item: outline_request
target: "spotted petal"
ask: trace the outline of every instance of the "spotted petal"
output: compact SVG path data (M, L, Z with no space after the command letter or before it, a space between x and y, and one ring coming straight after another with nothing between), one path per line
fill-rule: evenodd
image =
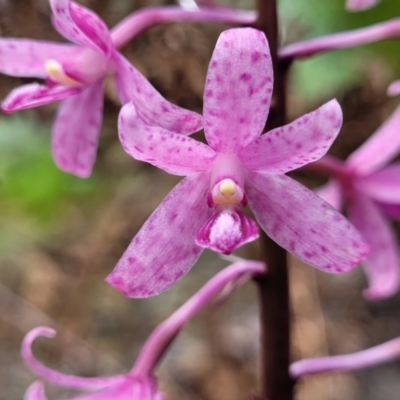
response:
M136 159L150 163L172 174L183 175L207 170L211 165L216 156L215 152L208 146L187 136L173 133L162 128L145 124L142 119L137 116L134 105L131 103L125 105L121 111L119 119L119 132L120 140L126 152Z
M359 263L367 254L368 247L354 227L338 212L308 189L285 175L273 176L265 176L258 173L249 173L245 190L248 196L249 204L263 231L281 246L305 262L312 266L327 272L338 273L349 271Z
M149 218L135 237L111 274L106 278L107 282L129 297L141 298L155 295L167 289L180 279L196 262L203 249L195 244L195 237L200 227L211 214L206 202L209 180L208 174L201 173L186 177L174 188Z
M220 36L211 59L206 80L204 96L204 128L206 137L209 144L214 150L224 152L237 152L261 134L264 127L270 106L273 83L273 73L270 53L267 41L264 34L260 31L250 28L225 30Z
M331 145L339 133L342 123L342 112L339 104L336 100L332 100L316 110L297 119L293 122L282 127L274 129L259 137L254 140L245 148L241 152L239 156L244 166L251 171L258 171L273 174L282 174L317 160L326 154Z
M109 57L113 48L108 28L98 15L84 7L69 0L50 0L50 5L53 12L53 23L56 29L65 37L75 43L88 48L99 51Z
M369 287L364 292L364 296L369 299L379 299L391 296L398 291L400 283L400 259L396 236L387 220L383 216L375 204L364 195L355 191L349 199L348 210L348 214L351 221L359 230L367 242L370 246L370 252L365 260L363 264L368 280Z
M81 93L82 89L75 87L69 87L57 85L57 86L50 87L36 83L31 83L33 84L24 85L13 90L2 103L1 107L4 112L9 113L25 109L43 105Z
M194 112L179 107L167 101L160 94L136 68L131 65L122 55L115 53L114 60L117 69L115 77L115 83L118 95L122 104L125 104L131 101L135 106L137 114L149 125L156 125L174 132L184 134L191 134L199 130L203 127L203 120L202 116Z
M52 42L30 40L18 39L10 39L2 38L0 41L0 72L10 76L46 78L48 74L45 68L46 61L53 59L57 60L61 63L65 62L74 58L80 50L75 46L67 44L59 44Z
M97 151L98 139L101 127L103 108L103 82L99 81L85 90L77 96L73 96L67 99L60 105L53 129L52 140L52 150L54 159L57 165L63 170L83 178L87 177L91 174Z

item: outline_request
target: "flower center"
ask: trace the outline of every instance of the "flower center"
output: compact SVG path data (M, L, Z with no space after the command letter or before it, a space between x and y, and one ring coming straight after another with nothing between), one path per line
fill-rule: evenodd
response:
M69 86L80 86L83 85L79 82L68 76L65 72L62 66L58 61L50 59L45 62L45 68L50 78L50 79L59 84Z
M211 192L212 197L214 204L236 204L240 203L243 199L244 195L242 188L231 179L227 178L220 181L219 183L215 184Z

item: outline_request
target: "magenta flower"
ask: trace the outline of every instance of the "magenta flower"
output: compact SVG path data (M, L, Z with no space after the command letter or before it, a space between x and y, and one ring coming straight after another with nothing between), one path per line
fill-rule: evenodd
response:
M21 350L24 361L34 373L48 381L64 387L93 391L91 393L71 398L68 400L166 400L165 396L157 391L157 384L154 374L154 370L169 346L185 324L217 295L219 294L218 305L227 297L234 288L244 283L253 276L265 273L264 263L244 260L235 263L221 271L165 321L154 330L145 344L133 368L127 374L110 377L94 378L89 378L67 375L53 370L45 366L35 359L32 353L32 343L37 337L42 336L51 338L55 336L55 330L45 327L38 327L29 332L24 338ZM24 400L47 400L43 385L40 381L36 381L28 389L25 395Z
M356 226L370 246L370 251L363 264L369 283L369 288L363 292L368 299L376 299L385 298L392 295L398 291L400 282L400 259L396 236L384 215L400 220L400 163L395 163L389 166L384 167L392 158L396 156L400 148L400 137L399 133L400 119L400 107L391 116L364 144L348 157L347 161L343 162L330 156L326 157L315 163L315 167L324 167L332 174L329 183L317 191L319 195L337 209L341 209L344 199L347 203L347 214L351 222Z
M376 5L381 0L347 0L346 7L348 11L360 11L369 9Z
M102 121L104 84L106 76L113 75L116 88L122 103L133 101L137 112L145 121L155 121L166 129L174 129L185 134L192 133L202 127L201 116L196 113L182 109L166 101L134 67L120 54L115 50L111 36L104 22L93 12L69 0L50 0L53 16L53 24L62 35L77 45L72 45L30 40L12 39L0 39L0 72L14 76L26 76L46 79L46 85L35 83L25 85L12 91L2 104L3 111L12 112L49 103L55 101L65 99L59 108L57 118L53 128L52 145L53 155L56 163L61 169L82 177L90 176L96 155L98 138ZM149 13L150 20L154 22L154 17ZM121 42L125 38L117 37Z
M241 245L258 238L258 226L242 210L248 203L263 230L275 241L302 260L319 269L330 272L344 272L356 265L366 254L367 248L360 236L348 221L309 190L284 174L324 155L340 130L342 119L341 108L334 99L318 109L281 128L277 128L261 136L270 105L273 82L272 67L268 44L264 35L254 28L226 30L219 38L209 66L204 95L204 129L208 145L159 127L147 125L137 114L132 104L125 105L121 111L119 122L120 139L126 151L136 159L148 162L173 174L187 176L171 192L150 217L136 236L112 273L107 277L107 281L129 297L144 297L154 295L168 288L191 268L205 247L227 255Z

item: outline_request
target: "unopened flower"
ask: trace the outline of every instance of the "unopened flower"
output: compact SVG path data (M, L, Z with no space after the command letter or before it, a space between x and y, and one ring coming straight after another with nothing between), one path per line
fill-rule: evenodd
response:
M173 340L187 322L200 310L218 295L220 295L219 301L225 299L232 289L244 283L250 278L265 273L265 267L263 263L254 261L242 260L231 265L216 275L202 288L165 321L155 329L146 342L133 368L128 373L111 377L91 378L67 375L48 368L35 359L32 353L32 343L37 337L42 336L51 338L55 336L55 330L45 327L38 327L29 332L25 337L22 344L22 356L25 362L33 372L47 381L65 387L92 391L90 393L74 397L68 400L166 400L165 396L158 392L156 379L154 375L154 370ZM36 381L28 389L25 395L24 400L47 400L43 385L40 381Z
M136 236L112 273L108 276L107 281L128 296L144 297L156 294L169 287L191 268L205 247L228 255L240 245L258 238L258 228L254 221L242 212L248 203L262 229L280 245L310 265L328 272L345 272L355 266L366 254L367 248L358 233L348 221L311 191L284 174L320 158L325 154L340 130L342 119L341 107L335 100L283 127L275 129L261 136L270 105L273 83L273 73L268 45L264 34L253 28L226 30L219 38L208 69L204 97L204 129L208 145L159 127L147 125L136 113L133 104L126 104L121 111L119 122L120 139L126 151L136 159L148 162L173 174L187 176L171 192L150 217Z
M315 167L322 167L331 173L331 180L316 192L337 209L341 209L346 201L348 218L356 226L370 246L370 251L363 264L369 283L369 288L363 292L368 299L378 299L390 296L398 291L400 282L400 258L396 235L385 215L400 220L400 163L396 163L386 166L389 161L396 156L400 148L400 137L399 133L400 119L400 106L385 123L360 147L343 162L331 156L327 156L315 163Z

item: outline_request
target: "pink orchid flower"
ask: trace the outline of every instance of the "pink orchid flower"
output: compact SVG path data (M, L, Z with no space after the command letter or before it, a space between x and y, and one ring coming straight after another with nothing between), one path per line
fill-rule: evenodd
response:
M400 162L384 167L388 162L397 155L400 148L400 137L399 133L400 119L400 106L385 123L359 148L349 156L347 160L343 162L331 156L327 156L313 165L326 168L332 179L324 186L318 190L317 194L337 209L341 209L345 199L347 203L347 215L351 222L356 226L370 246L370 251L363 263L370 287L363 292L367 299L379 299L389 297L398 291L400 283L400 258L396 235L384 215L400 220Z
M98 139L102 121L104 81L108 76L113 75L117 92L122 104L132 100L138 114L146 121L156 121L160 126L185 134L190 134L202 128L202 117L198 114L178 107L165 100L151 85L113 46L123 45L132 34L131 25L137 23L136 33L147 26L166 20L174 19L238 21L254 19L253 15L236 12L224 13L217 11L202 11L190 13L174 8L149 10L127 19L125 25L118 26L113 37L103 21L93 12L69 0L50 0L55 28L66 38L72 41L75 45L20 39L0 39L0 72L13 76L27 76L45 79L46 84L31 83L16 89L2 102L2 110L8 113L64 99L59 109L53 129L52 144L53 155L56 163L61 169L81 177L88 177L91 173L96 155Z
M366 10L373 7L374 6L379 3L380 0L347 0L346 7L348 11L359 11Z
M258 228L254 221L243 213L242 208L249 204L262 229L280 245L310 265L327 272L345 272L355 266L366 254L367 248L359 234L348 221L311 191L284 174L319 158L325 154L340 130L342 119L341 108L335 100L283 127L275 129L261 136L269 110L273 85L273 73L268 45L264 34L252 28L226 30L219 38L209 66L204 95L204 129L208 145L159 127L148 125L136 114L133 104L126 104L121 111L119 122L120 139L126 151L136 159L148 162L172 174L187 176L171 192L150 217L136 236L112 273L107 277L107 281L129 297L144 297L154 295L170 287L191 268L205 247L227 255L244 243L255 240L258 236Z
M206 305L217 296L218 304L228 296L234 288L244 283L252 277L265 273L265 265L260 262L241 260L229 266L215 276L193 296L165 321L154 330L145 344L133 368L127 374L110 377L90 378L67 375L53 370L42 364L34 358L31 347L34 340L40 336L51 338L55 336L55 330L45 327L38 327L29 332L24 338L21 350L24 361L32 371L49 382L65 387L79 389L91 390L91 393L74 397L68 400L166 400L165 396L157 391L157 384L154 374L154 369L160 361L168 347L186 323ZM40 381L36 381L28 389L25 395L24 400L47 400L43 385Z

